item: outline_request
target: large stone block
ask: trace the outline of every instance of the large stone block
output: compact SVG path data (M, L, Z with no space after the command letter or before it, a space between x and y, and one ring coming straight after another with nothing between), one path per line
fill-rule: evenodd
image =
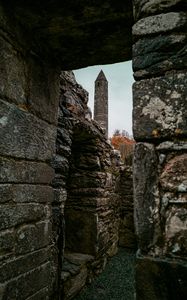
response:
M14 157L31 159L40 160L44 161L51 158L54 151L55 142L56 134L56 129L54 126L50 125L27 112L19 109L14 105L8 103L2 100L0 102L0 116L1 134L0 136L1 140L0 151L2 155L14 156Z
M138 37L146 35L157 34L164 33L170 31L176 31L182 28L186 25L187 21L187 17L185 13L179 12L168 12L170 13L162 14L158 14L154 16L150 16L142 19L133 25L132 32L135 37Z
M48 245L52 242L52 233L51 222L48 221L37 223L33 225L32 224L28 225L24 225L20 228L17 230L16 235L15 250L16 254L22 254L37 250L44 247Z
M176 9L177 11L180 7L181 12L183 7L185 7L186 1L187 0L135 0L133 1L134 7L134 13L135 19L140 19L138 18L143 17L155 14L155 15L160 13L163 12L173 11Z
M134 118L133 129L135 140L144 140L174 138L182 136L183 137L187 137L187 125L186 121L187 103L187 72L178 72L172 72L161 77L144 80L135 83L133 87L134 98L133 111L133 120Z
M19 202L24 203L30 203L34 202L41 203L49 203L53 202L54 198L54 193L52 187L39 185L15 184L0 184L0 192L1 196L0 201L5 203L11 201L19 203Z
M135 224L135 228L137 236L139 247L142 252L147 252L156 244L160 237L160 228L159 205L160 201L159 197L158 184L158 176L156 171L158 165L158 161L154 146L151 144L142 143L138 143L135 147L134 158L134 196Z
M187 265L185 261L178 262L175 260L168 260L153 259L141 257L138 257L136 263L136 299L139 300L185 300L187 297Z
M43 249L24 255L22 255L16 258L14 257L11 259L2 263L1 267L0 268L0 282L3 283L7 281L12 280L20 275L30 271L31 270L36 268L41 265L50 260L51 256L51 251L49 247L45 247L45 249Z
M36 184L34 183L41 184L47 184L51 183L53 178L54 178L54 171L50 166L45 163L34 162L17 160L1 157L0 158L0 182L3 183L29 183Z
M168 152L169 151L182 151L180 150L184 151L187 150L187 142L184 140L176 140L174 141L166 141L159 144L156 148L160 153L161 151L161 155L163 155L163 154Z
M10 300L14 299L18 299L22 300L26 299L33 294L34 294L40 290L50 285L51 277L51 270L50 263L48 262L40 266L35 269L33 269L29 272L22 275L17 278L7 282L6 284L2 285L1 289L2 291L2 299Z
M17 205L7 204L5 205L1 205L0 210L0 217L1 221L0 226L0 230L5 229L28 222L38 221L45 217L50 213L48 207L43 205L35 204L21 204Z
M138 80L144 78L154 77L164 73L167 71L174 69L178 70L179 69L183 70L187 65L186 37L186 33L179 32L180 34L169 33L166 35L150 36L139 39L133 46L133 63L134 77Z

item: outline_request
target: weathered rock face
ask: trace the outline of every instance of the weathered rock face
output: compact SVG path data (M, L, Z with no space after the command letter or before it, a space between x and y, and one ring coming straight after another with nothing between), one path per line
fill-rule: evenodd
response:
M186 114L187 108L186 73L186 64L187 60L186 43L187 38L186 31L187 22L185 1L138 1L134 1L135 9L135 17L137 21L133 27L134 42L133 49L133 65L135 77L138 81L133 86L134 98L133 121L135 139L142 143L137 143L135 148L134 169L134 196L136 233L138 238L138 250L136 281L137 289L137 299L185 299L187 295L186 286L187 270L185 262L187 255L186 251L187 233L186 229L187 221L186 205L187 201L187 191L186 187L187 177L187 146L186 142L187 132Z
M186 118L187 104L187 75L185 71L174 71L168 73L166 75L148 80L142 80L134 84L134 124L134 135L137 140L166 139L168 139L168 135L172 139L187 136L187 122Z

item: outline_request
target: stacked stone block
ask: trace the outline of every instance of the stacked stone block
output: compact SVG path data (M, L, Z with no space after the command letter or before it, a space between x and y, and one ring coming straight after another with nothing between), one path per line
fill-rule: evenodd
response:
M0 299L47 299L52 296L55 282L52 253L53 249L53 244L51 214L51 203L53 202L54 194L51 184L54 176L54 171L48 163L54 151L56 136L56 127L58 102L57 87L58 82L56 71L40 61L33 55L26 55L24 50L19 43L19 31L13 31L13 27L1 9L0 53L1 69L0 98L0 168L1 172L0 177L0 291Z
M137 142L135 149L134 170L134 191L136 232L138 237L138 248L136 281L137 299L185 299L187 295L186 285L187 271L186 261L187 221L186 207L187 199L187 170L187 146L186 142L187 130L186 116L187 106L187 94L186 83L187 73L186 69L187 57L186 46L187 36L186 32L187 24L185 1L146 1L136 0L134 4L136 22L133 28L134 43L133 48L133 63L134 75L137 81L133 86L134 100L133 118L134 136Z

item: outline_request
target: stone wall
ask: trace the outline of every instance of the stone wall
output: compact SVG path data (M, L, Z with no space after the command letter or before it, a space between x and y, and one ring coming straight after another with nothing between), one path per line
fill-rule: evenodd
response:
M136 239L134 225L134 213L133 192L133 180L132 167L131 165L127 165L122 167L121 166L117 184L116 189L120 196L120 216L119 237L119 246L122 247L136 251Z
M49 163L55 148L58 99L58 73L53 69L33 55L28 55L18 42L19 31L15 30L1 10L0 52L1 72L0 96L0 211L0 299L47 299L54 296L55 283L53 272L53 248L51 210L54 194L51 184L54 176L54 172Z
M137 142L135 149L134 170L135 218L139 249L137 260L136 277L137 299L185 299L187 294L186 285L187 271L186 260L187 254L186 250L187 234L187 213L186 209L187 197L187 146L186 142L187 130L186 116L187 106L187 84L187 51L186 47L187 35L187 14L185 1L149 1L135 0L134 5L136 23L133 27L134 42L133 47L133 64L134 74L137 81L133 86L134 100L133 120L134 118L134 135Z

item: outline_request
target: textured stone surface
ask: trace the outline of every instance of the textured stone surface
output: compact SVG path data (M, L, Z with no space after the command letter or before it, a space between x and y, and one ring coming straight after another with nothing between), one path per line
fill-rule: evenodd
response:
M182 140L175 140L177 141L172 142L174 141L167 141L159 144L156 148L158 151L162 151L165 152L169 150L169 151L178 150L185 150L183 151L187 150L187 142Z
M186 299L187 291L187 267L185 262L178 262L175 260L160 260L141 257L138 257L136 264L136 284L137 300L149 300L147 299L156 300L166 300L170 299L173 300L177 300Z
M26 105L27 103L26 95L27 85L25 74L25 65L23 60L20 54L11 44L6 41L1 36L0 38L0 68L1 76L0 91L0 95L1 99L7 98L15 102L19 105Z
M44 122L40 120L36 117L24 111L19 109L15 106L7 103L5 101L1 101L0 114L1 136L1 143L0 150L2 155L14 156L15 157L42 160L50 159L54 151L55 140L56 132L55 127Z
M5 203L11 201L19 203L19 202L26 203L30 203L34 202L41 203L49 203L53 201L54 199L54 193L52 188L48 186L37 185L17 184L0 184L0 191L1 197L0 202L4 202Z
M17 160L1 157L0 158L0 164L1 168L0 177L0 182L5 183L32 183L32 184L36 183L43 184L47 183L47 184L51 183L52 180L54 176L54 171L50 166L45 163L41 163L25 161L15 161Z
M135 222L136 232L138 240L138 244L141 251L146 252L150 249L159 237L159 231L160 227L159 220L159 211L158 209L159 201L158 180L156 170L158 163L157 157L155 152L154 145L150 144L143 143L139 143L135 145L134 162L134 169L133 173L134 179L134 194L135 216Z
M187 134L186 114L187 108L186 94L187 95L185 83L187 79L185 72L173 72L164 76L147 80L143 80L134 84L133 89L134 94L133 127L134 135L137 140L155 139L171 138L183 136L185 137Z
M24 274L13 280L8 282L2 286L3 293L2 294L2 299L3 297L8 300L12 299L16 299L19 295L19 299L25 300L23 299L25 299L34 293L34 292L43 288L48 284L50 283L49 281L50 279L49 275L50 269L50 265L49 263L45 263L39 267L30 271L30 272ZM30 284L32 281L32 285Z
M51 223L49 221L45 222L36 223L33 225L25 225L18 229L16 233L16 237L15 250L16 254L22 254L37 250L41 248L43 248L48 245L52 242Z
M0 233L0 255L4 254L2 253L11 252L13 250L15 242L14 235L14 231L12 230L5 230Z
M139 244L139 249L138 253L146 253L146 257L138 257L136 265L136 295L137 299L164 299L185 299L187 295L186 284L186 277L187 267L185 263L186 258L187 224L187 218L186 205L187 201L186 184L186 142L182 140L160 142L161 143L154 146L150 144L136 144L134 167L135 217L135 221ZM143 182L149 185L145 190ZM152 198L154 205L149 205ZM147 155L143 156L143 149ZM155 181L151 182L155 175ZM146 242L147 238L147 245L141 244ZM147 234L147 228L150 235ZM152 178L151 172L154 176ZM147 193L149 189L149 196Z
M172 206L174 207L170 207L166 213L165 234L166 239L165 241L165 245L164 252L167 256L169 253L169 255L181 257L186 257L187 253L187 209L181 206L182 207L178 207Z
M184 0L140 0L135 0L133 1L134 5L134 14L136 19L138 19L141 17L148 16L153 14L157 14L163 12L174 11L175 9L177 10L181 10L181 11L185 8L186 4L186 1Z
M146 78L157 75L162 74L167 71L174 69L178 70L179 69L184 69L187 64L187 54L186 41L187 37L185 31L183 34L182 32L179 34L169 33L166 35L150 36L139 39L133 46L133 63L134 77L139 80L139 79Z
M132 167L130 166L125 166L123 169L121 168L119 177L117 181L116 187L121 197L120 204L120 215L119 236L119 246L132 249L136 249L136 241L134 223L134 211L133 190L133 180Z
M48 287L44 287L44 288L40 290L36 293L28 298L28 300L39 300L37 299L44 300L49 299L49 293L50 295L49 289Z
M56 125L57 123L58 110L59 98L59 79L60 71L56 70L51 67L49 67L42 63L39 64L37 60L34 60L27 62L28 66L28 76L30 79L29 84L28 82L29 88L28 98L29 106L29 111L37 116L42 119L48 122Z
M148 17L140 20L134 25L133 24L132 32L134 36L140 36L153 34L164 33L168 31L177 30L180 28L185 26L187 22L187 18L185 13L171 12L170 13L162 14Z
M48 212L48 210L46 206L35 204L21 204L17 205L7 204L8 205L3 205L1 206L0 215L1 219L0 230L4 229L28 222L37 221L45 217Z
M2 263L1 267L0 268L0 282L3 283L9 280L11 280L18 277L22 274L24 274L32 269L34 269L38 266L43 264L47 261L49 260L50 254L50 250L47 246L45 249L43 249L33 252L34 253L29 253L23 256L23 255L16 258L14 257L7 262Z
M34 59L23 58L22 51L16 47L14 47L5 34L2 38L0 33L1 55L0 53L1 71L1 76L0 95L2 100L8 99L9 102L14 102L21 108L34 114L50 123L57 123L57 112L59 97L58 98L59 84L59 73L51 68Z
M173 159L169 160L161 175L160 180L161 185L164 190L178 192L187 192L187 154L183 154L175 157Z

